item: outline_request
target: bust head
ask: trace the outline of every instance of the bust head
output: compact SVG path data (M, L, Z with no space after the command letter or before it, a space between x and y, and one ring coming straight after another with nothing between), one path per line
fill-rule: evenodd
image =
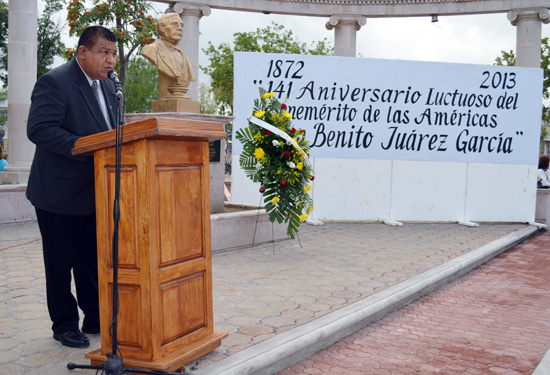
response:
M177 13L167 13L159 17L157 21L157 30L162 39L172 44L176 44L182 38L183 28L183 23L180 17Z

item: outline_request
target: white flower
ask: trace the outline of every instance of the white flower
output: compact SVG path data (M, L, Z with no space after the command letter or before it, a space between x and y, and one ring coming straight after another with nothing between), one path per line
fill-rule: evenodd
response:
M298 135L295 137L297 142L300 142L303 138L303 136L302 135Z
M262 164L259 162L257 162L257 164L255 166L256 169L258 169L262 168Z
M289 139L286 140L286 144L288 145L292 145L292 141L290 137Z
M294 162L290 161L291 162L287 162L287 165L292 169L294 169L296 166Z
M277 147L280 146L280 142L276 140L273 140L272 142L273 146Z

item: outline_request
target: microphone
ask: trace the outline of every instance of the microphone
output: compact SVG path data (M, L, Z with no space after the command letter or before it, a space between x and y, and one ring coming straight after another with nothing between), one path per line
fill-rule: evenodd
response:
M110 79L115 82L116 88L116 95L119 99L123 97L124 93L123 92L121 83L115 70L110 70L107 75L109 79Z

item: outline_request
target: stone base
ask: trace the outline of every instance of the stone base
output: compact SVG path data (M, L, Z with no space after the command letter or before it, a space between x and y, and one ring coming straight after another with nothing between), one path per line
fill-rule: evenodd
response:
M0 173L0 185L13 184L27 184L30 173L29 171L6 171L6 170Z
M550 224L550 189L537 189L536 200L535 220L536 222L548 225Z
M213 253L223 251L239 249L267 243L291 239L287 234L287 223L271 223L265 209L254 209L245 211L231 212L211 215L211 247Z
M181 112L196 113L200 113L200 102L193 100L189 98L163 98L163 99L152 101L152 113L167 112Z
M0 211L0 223L7 223L25 221L36 220L36 216L35 209L27 199L25 194L26 190L26 184L13 184L11 185L0 185L0 207L2 208Z

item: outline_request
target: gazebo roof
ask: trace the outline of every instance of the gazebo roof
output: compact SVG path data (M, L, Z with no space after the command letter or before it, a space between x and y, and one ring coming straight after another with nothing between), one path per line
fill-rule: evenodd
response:
M438 15L459 15L493 13L502 13L514 9L537 8L550 8L550 0L188 0L157 0L155 1L171 4L179 3L183 5L205 5L215 9L295 15L329 17L335 14L360 15L370 18L381 17L396 17Z

